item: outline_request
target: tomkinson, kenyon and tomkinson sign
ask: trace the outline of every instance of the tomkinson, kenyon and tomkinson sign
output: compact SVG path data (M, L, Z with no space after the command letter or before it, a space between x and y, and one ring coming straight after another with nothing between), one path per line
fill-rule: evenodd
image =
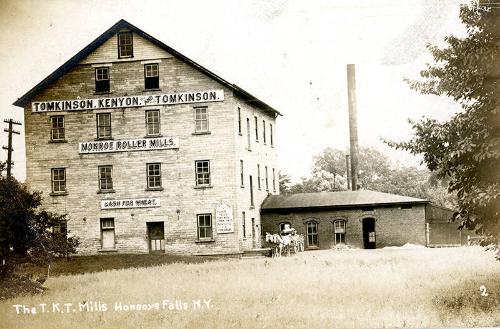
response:
M90 110L119 108L130 107L155 106L193 103L216 102L224 101L224 90L207 90L209 91L184 92L167 94L153 95L127 96L106 98L63 100L54 101L32 102L32 112L36 113L47 112ZM160 137L158 138L146 138L119 140L88 141L79 143L79 154L100 153L138 151L174 149L179 147L179 140L175 137Z
M223 90L209 90L207 91L173 93L169 94L151 95L129 96L104 98L86 99L79 99L54 101L32 102L32 112L50 112L63 111L90 110L114 108L133 107L168 105L210 102L224 101L224 94Z

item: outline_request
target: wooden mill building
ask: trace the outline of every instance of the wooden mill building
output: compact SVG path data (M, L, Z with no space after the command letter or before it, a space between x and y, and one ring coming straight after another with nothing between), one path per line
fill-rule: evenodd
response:
M80 253L123 252L174 252L196 254L237 253L260 246L261 225L260 206L267 194L278 194L278 171L276 165L276 122L279 112L234 84L230 83L126 21L120 20L20 98L14 104L24 109L26 138L27 183L32 190L43 191L44 205L47 210L68 215L68 222L61 225L81 240Z

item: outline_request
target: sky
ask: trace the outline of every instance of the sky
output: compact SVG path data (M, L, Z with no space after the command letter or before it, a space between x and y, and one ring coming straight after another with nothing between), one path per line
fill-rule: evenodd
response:
M376 148L396 163L419 166L420 159L403 151L396 151L383 144L381 138L399 141L411 139L411 130L407 120L425 116L444 121L460 109L459 105L443 96L423 95L410 89L404 78L417 79L420 71L433 60L426 48L427 44L444 45L444 37L451 34L461 36L466 32L458 17L460 0L275 0L147 1L118 1L104 0L92 1L54 0L48 1L0 0L0 73L0 124L8 117L23 122L23 110L11 104L120 19L124 19L227 80L236 84L281 112L283 116L278 118L276 136L279 169L297 181L311 172L312 157L327 147L349 150L346 64L355 64L359 145ZM13 172L20 181L25 179L25 151L23 126L16 126L22 135L14 135ZM0 136L0 144L7 145L7 133ZM6 160L6 151L0 149L0 160Z

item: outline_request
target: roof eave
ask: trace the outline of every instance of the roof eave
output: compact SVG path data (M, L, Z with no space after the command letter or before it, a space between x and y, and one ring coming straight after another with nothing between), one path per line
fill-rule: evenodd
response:
M304 211L316 209L321 210L347 209L363 207L378 207L399 205L406 204L417 204L415 205L424 204L429 204L430 202L426 200L420 200L418 201L407 201L395 202L373 203L358 204L338 205L307 206L301 207L271 207L267 208L266 206L261 207L261 212L269 212L281 210L282 211L286 210L291 211L296 210Z

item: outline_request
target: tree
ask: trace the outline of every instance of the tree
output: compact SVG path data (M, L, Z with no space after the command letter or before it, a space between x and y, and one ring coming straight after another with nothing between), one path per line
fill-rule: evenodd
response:
M499 92L500 60L499 62L500 9L477 8L472 4L461 7L460 18L467 29L467 36L460 38L452 35L445 38L447 45L441 49L433 45L427 46L435 61L420 72L421 81L409 81L410 87L424 94L444 95L450 97L461 105L462 110L447 121L441 122L428 118L424 118L417 122L410 121L414 135L411 140L404 142L386 142L391 146L409 151L414 154L422 154L425 163L429 169L448 182L448 191L457 195L458 211L456 219L461 221L461 226L483 234L482 246L491 245L498 251L500 242L500 111Z
M74 253L78 244L78 239L74 237L67 237L65 230L57 231L52 229L66 222L66 215L59 215L40 209L42 200L41 194L37 192L31 193L25 185L12 178L0 177L0 258L4 260L9 264L14 264L19 260L27 257L35 261L44 261L53 257L66 256L70 253Z

